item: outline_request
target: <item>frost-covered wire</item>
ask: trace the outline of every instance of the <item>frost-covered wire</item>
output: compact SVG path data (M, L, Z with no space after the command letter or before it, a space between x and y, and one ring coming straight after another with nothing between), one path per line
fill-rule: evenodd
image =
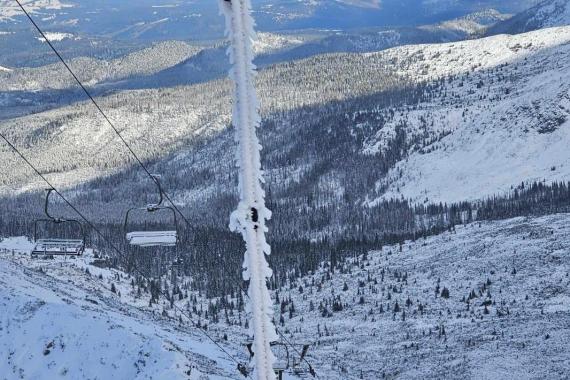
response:
M265 223L271 216L271 212L265 207L265 194L261 184L263 180L260 155L261 147L255 131L260 124L259 105L255 89L255 73L253 46L255 36L250 0L219 0L220 8L226 19L226 35L230 42L228 53L232 65L230 76L234 83L233 122L235 129L235 138L238 145L236 159L239 170L239 188L240 200L237 210L232 213L230 220L230 229L241 232L246 244L246 249L243 267L243 278L249 281L247 311L251 319L250 332L254 339L253 344L256 377L260 380L275 379L274 369L275 357L270 347L271 342L277 340L276 330L272 321L273 311L270 295L267 285L267 279L273 275L265 256L270 254L270 247L266 240L265 234L268 230Z

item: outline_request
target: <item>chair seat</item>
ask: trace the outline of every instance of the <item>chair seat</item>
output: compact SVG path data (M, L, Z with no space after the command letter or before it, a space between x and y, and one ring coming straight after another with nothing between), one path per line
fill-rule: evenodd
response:
M138 246L142 247L163 246L175 246L177 241L177 231L135 231L127 233L126 237L129 244Z
M285 361L277 360L273 365L273 369L276 371L283 371L287 369L287 364Z
M40 239L35 242L35 245L32 251L32 255L36 254L57 255L80 255L83 253L85 246L84 241L79 239Z

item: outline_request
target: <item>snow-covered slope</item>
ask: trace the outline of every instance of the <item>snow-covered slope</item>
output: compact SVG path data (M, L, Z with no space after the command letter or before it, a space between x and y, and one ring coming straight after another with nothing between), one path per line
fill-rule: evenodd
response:
M407 46L374 53L324 55L296 62L272 66L260 72L259 83L264 117L276 117L281 112L373 95L407 82L424 82L435 86L427 101L390 110L354 102L351 111L362 116L368 112L381 114L380 122L372 116L365 130L352 118L343 127L364 135L364 142L354 150L373 156L391 144L398 126L404 123L409 140L415 143L387 177L377 174L377 191L368 185L366 194L354 194L360 198L367 196L368 204L391 197L447 202L478 199L504 192L524 181L565 179L570 172L569 156L564 144L567 139L570 27L560 27L511 36L504 35L453 43ZM161 158L196 138L208 138L225 129L229 119L229 82L221 80L198 85L148 91L126 91L98 100L118 124L125 128L124 134L143 158ZM72 186L110 173L125 166L125 151L108 127L102 124L90 105L84 103L1 123L18 145L34 150L26 153L61 186ZM200 150L173 158L162 171L175 175L181 162L199 172L220 173L219 181L206 181L203 188L192 182L192 194L180 195L181 199L195 199L196 194L212 195L214 185L226 188L230 168L218 164L221 157L228 163L234 158L225 147L232 141L212 139ZM5 190L12 193L43 186L29 173L22 170L21 162L7 149L1 153L10 175L5 178ZM283 127L268 139L270 144L285 136L290 146L302 152L307 146L290 127ZM284 169L299 176L313 163L309 160L303 163L304 167L289 167ZM34 97L21 104L32 104L39 99L45 102L45 95L29 94ZM319 139L326 135L325 130L315 129L314 134L321 133ZM277 144L273 149L276 154L285 147ZM103 149L111 158L97 154ZM6 99L15 100L26 95Z
M309 275L279 288L273 296L276 320L290 342L311 344L308 359L323 380L390 379L512 379L525 380L544 378L565 379L570 363L570 354L566 348L570 335L568 324L570 316L570 213L536 218L519 218L497 222L472 223L441 235L371 251L365 256L357 255L332 269L328 263ZM146 289L140 296L125 273L96 268L83 259L32 260L18 252L30 249L27 240L20 238L0 242L0 350L2 375L9 379L23 378L50 379L64 375L68 378L191 379L241 379L233 371L234 365L193 330L177 323L177 317L164 299L149 308ZM229 339L223 344L240 359L246 360L238 351L245 334L242 315L233 308L222 317L201 311L223 310L217 299L209 300L194 291L188 297L176 302L180 308L190 302L193 316L208 326L208 333L222 341L225 333ZM228 305L238 305L239 299L227 297ZM194 366L189 377L183 373ZM114 284L117 294L110 292ZM168 316L158 317L165 310Z
M90 87L102 82L123 80L137 76L152 74L173 66L188 59L198 53L202 49L179 41L166 41L112 60L102 60L85 57L68 60L68 63L82 82ZM0 75L1 82L0 91L26 91L57 90L78 87L71 75L66 70L64 66L59 62L36 68L26 67L16 68ZM51 33L46 36L51 41L55 38L62 38L61 34Z
M504 14L494 9L489 9L473 13L453 20L445 21L435 27L447 30L452 30L465 33L470 36L480 35L483 31L499 22L509 19L512 15L508 14Z
M488 34L497 34L504 33L513 34L526 32L543 28L570 25L570 0L546 0L531 8L517 15L510 19L500 23L490 28Z
M342 379L499 379L519 380L547 378L566 379L570 365L570 354L568 350L570 310L570 214L531 219L519 218L506 221L459 226L456 231L368 253L367 257L360 256L331 270L325 266L312 275L291 283L280 289L276 315L281 321L281 329L289 332L288 339L294 342L316 342L310 351L315 368L321 377L331 380Z
M128 276L118 271L97 268L89 264L93 258L89 256L75 260L29 260L30 243L24 237L0 241L0 358L0 374L3 379L52 379L57 378L80 379L238 379L241 375L235 371L235 364L200 333L175 319L161 318L150 309L143 310L144 301L138 303L124 296L129 293ZM110 290L116 283L117 295ZM125 282L123 287L116 278L120 278Z
M389 53L395 57L403 55L420 57L402 68L402 72L421 72L431 81L448 77L432 100L398 116L365 144L365 151L372 152L382 148L384 142L392 136L397 125L405 123L409 136L427 135L424 145L412 147L409 157L395 166L388 176L377 184L380 189L389 188L382 198L403 197L416 201L449 202L480 199L500 193L504 193L522 182L565 180L570 174L570 158L566 147L570 137L570 44L570 27L543 30L514 36L499 36L460 43L403 48Z

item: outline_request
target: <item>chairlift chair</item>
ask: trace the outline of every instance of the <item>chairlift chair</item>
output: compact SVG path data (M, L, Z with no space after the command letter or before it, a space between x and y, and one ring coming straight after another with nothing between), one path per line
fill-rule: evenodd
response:
M311 365L307 368L303 366L303 362L306 356L311 345L310 343L298 343L302 347L300 355L298 358L293 358L292 367L293 373L298 376L304 378L310 375L314 377L316 376L314 370Z
M306 378L310 375L314 377L317 376L310 364L308 369L304 368L303 362L310 346L309 343L298 344L303 347L299 358L296 358L290 354L289 348L287 344L281 341L275 341L270 343L276 357L276 360L273 366L273 368L278 380L282 380L285 373L290 373L302 378ZM250 360L254 358L253 345L253 338L244 343L250 356ZM247 366L241 364L241 368L247 369Z
M77 220L54 217L50 215L48 207L49 203L49 198L54 189L51 188L46 190L47 192L45 200L44 211L46 218L34 220L34 247L32 251L32 255L59 256L67 255L68 256L81 256L85 250L86 235L82 223ZM38 239L39 233L38 228L41 224L61 226L66 225L75 225L80 236L74 239L58 237L56 236Z
M124 226L127 241L131 246L146 247L173 247L177 245L179 237L177 218L175 210L171 207L162 205L163 201L163 192L158 175L152 175L153 180L157 186L159 194L159 201L155 204L150 204L145 207L133 208L128 210L125 217ZM162 212L166 212L171 213L174 226L171 230L142 230L129 231L129 227L131 223L131 214L137 211L152 214Z

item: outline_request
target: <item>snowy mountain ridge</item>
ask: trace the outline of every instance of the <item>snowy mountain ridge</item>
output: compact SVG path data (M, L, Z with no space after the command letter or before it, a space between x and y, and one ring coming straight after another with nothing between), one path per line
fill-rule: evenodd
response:
M67 1L53 0L24 0L20 2L30 13L35 14L45 10L47 11L60 10L74 6ZM3 22L13 21L15 16L22 16L22 12L18 5L13 0L0 0L0 23Z
M112 88L118 83L131 81L136 78L151 77L155 74L159 74L181 65L194 66L197 74L207 70L208 66L215 66L219 65L226 68L224 55L227 48L226 44L203 47L180 41L163 41L114 59L105 60L88 57L82 57L71 59L67 62L83 83L90 87L100 85ZM59 61L55 63L39 67L20 67L12 69L0 67L0 90L7 92L32 92L44 90L72 90L76 88L76 83ZM301 45L304 41L302 37L275 34L271 33L260 33L254 45L254 52L258 55L269 55ZM48 33L47 37L52 43L56 39L62 37L62 33ZM201 55L205 55L211 61L201 65L197 62ZM187 79L192 79L199 83L200 77L190 78L176 78L183 85ZM214 61L223 59L223 63Z
M437 25L437 27L449 30L453 30L466 33L467 35L474 36L481 35L488 28L501 21L507 20L511 18L512 14L504 14L494 9L488 9L478 12L472 13L460 18L443 22Z
M522 182L563 180L570 175L570 158L565 152L565 144L569 137L570 99L569 95L570 67L569 28L563 27L514 36L500 36L458 43L405 48L408 55L424 57L404 67L402 72L413 71L424 73L432 81L451 76L455 78L443 85L441 95L394 120L379 131L376 138L369 140L364 148L366 152L374 152L395 133L395 127L405 120L409 136L426 133L430 136L442 136L424 147L413 147L408 159L397 164L386 178L378 182L378 188L388 189L381 198L402 197L419 202L455 202L481 199L509 191L510 187Z
M548 28L552 27L570 25L570 1L566 0L547 0L541 2L533 7L516 15L510 19L497 24L489 29L488 34L492 34L507 33L511 34L527 32L543 28Z

